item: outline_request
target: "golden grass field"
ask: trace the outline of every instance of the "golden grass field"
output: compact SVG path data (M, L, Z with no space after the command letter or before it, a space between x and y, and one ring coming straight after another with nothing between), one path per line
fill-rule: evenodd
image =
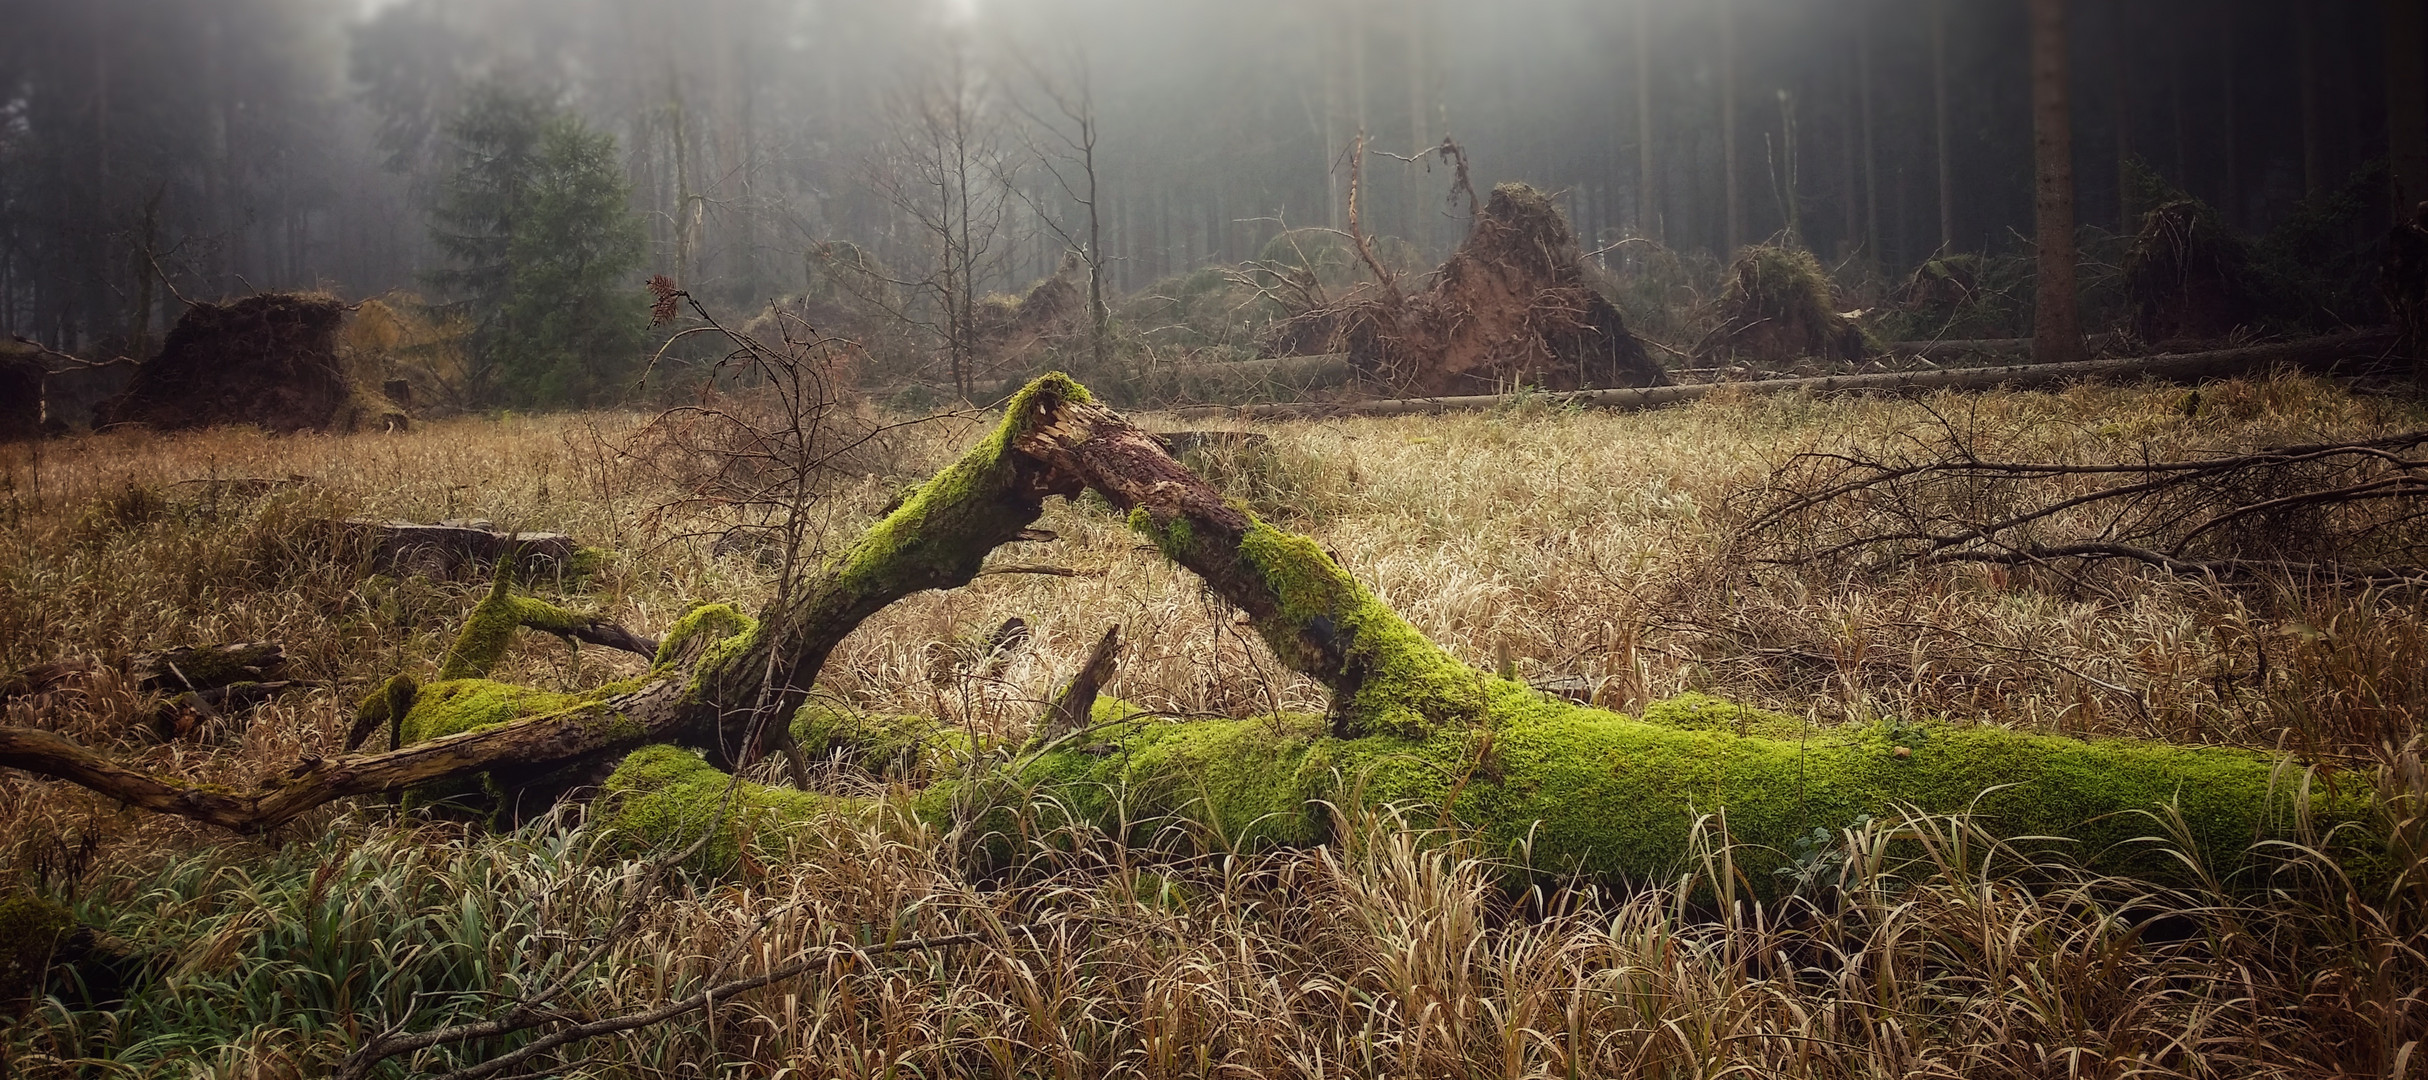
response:
M797 843L792 860L684 883L567 990L562 1007L599 1016L645 1007L835 942L975 931L978 944L870 958L835 949L825 969L674 1023L575 1045L551 1076L1827 1077L2428 1076L2428 863L2379 894L2341 882L2326 862L2284 849L2275 891L2167 890L2055 866L1991 872L1997 837L1964 818L1874 822L1817 842L1807 861L1832 885L1769 908L1714 902L1728 859L1724 834L1667 889L1505 888L1493 857L1440 833L1426 812L1349 822L1350 842L1318 851L1233 853L1182 832L1143 847L1077 836L1008 875L973 881L900 793ZM1950 423L2009 457L2109 462L2428 427L2418 400L2353 393L2318 380L2213 385L2190 417L2180 389L2111 387L1902 400L1739 397L1626 415L1524 407L1447 417L1267 424L1271 454L1209 462L1221 482L1269 517L1313 536L1422 630L1474 664L1581 683L1617 711L1693 689L1827 723L1921 715L2050 732L2295 749L2326 781L2370 785L2421 835L2420 719L2428 712L2428 601L2419 593L2228 585L2105 568L2087 580L1970 566L1851 581L1744 567L1730 538L1742 496L1798 451L1895 445ZM370 579L322 554L316 521L354 515L563 531L617 554L588 591L560 599L655 634L696 601L762 602L776 582L749 554L713 556L701 515L622 450L646 417L585 414L450 419L396 435L110 434L0 452L0 669L194 643L275 639L314 688L172 745L142 733L140 696L110 681L9 704L7 723L54 728L157 771L235 786L340 746L356 698L395 672L425 676L486 582ZM460 1021L537 989L615 919L631 866L600 853L578 811L504 837L358 800L254 841L122 808L76 787L0 772L0 869L6 885L71 900L87 920L155 959L152 989L126 1006L6 1005L0 1076L317 1076L379 1030ZM1061 538L996 556L1095 576L1002 575L900 602L858 631L826 666L825 690L1017 737L1109 623L1131 641L1112 693L1151 709L1239 716L1322 709L1321 688L1288 675L1228 611L1110 514L1057 503L1042 522ZM846 543L893 495L979 438L988 420L972 414L897 428L815 512L828 545ZM498 676L550 688L585 687L638 670L639 660L529 634ZM500 1040L390 1061L391 1075L437 1075L513 1045ZM972 663L969 645L1014 615L1036 632L1006 663ZM264 496L223 496L208 480L300 477Z

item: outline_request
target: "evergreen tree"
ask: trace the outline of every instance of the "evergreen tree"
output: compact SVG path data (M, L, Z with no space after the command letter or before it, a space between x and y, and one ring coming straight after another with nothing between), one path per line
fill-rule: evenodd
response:
M636 277L646 249L642 227L629 206L629 186L618 164L614 138L528 94L489 84L475 90L445 132L454 159L433 211L432 240L454 265L433 275L433 284L450 294L473 328L472 363L463 389L470 400L531 407L601 402L636 367L646 324L645 305Z

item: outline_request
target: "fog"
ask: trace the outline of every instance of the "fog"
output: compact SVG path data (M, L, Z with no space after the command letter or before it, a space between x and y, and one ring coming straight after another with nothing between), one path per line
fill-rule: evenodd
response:
M0 327L65 349L104 349L160 332L179 298L318 286L351 298L424 287L435 261L427 224L444 123L474 85L499 81L547 96L613 136L647 232L649 265L717 304L745 310L804 288L809 250L846 240L893 262L916 258L922 231L888 193L919 101L950 100L1005 193L1000 227L979 267L987 288L1013 290L1050 272L1068 250L1079 207L1055 177L1073 104L1096 115L1102 251L1112 284L1130 291L1196 266L1251 258L1285 225L1345 225L1349 147L1364 132L1363 226L1438 257L1465 227L1442 156L1400 163L1454 138L1481 187L1517 179L1553 192L1588 246L1624 264L1630 237L1711 255L1788 230L1827 261L1906 269L1936 250L2013 251L2032 230L2032 137L2021 0L1507 0L1459 4L1433 0L740 0L8 0L0 49ZM2073 5L2073 83L2079 219L2087 226L2119 229L2130 206L2129 160L2217 206L2232 224L2258 231L2389 154L2381 5L2347 0L2112 0Z

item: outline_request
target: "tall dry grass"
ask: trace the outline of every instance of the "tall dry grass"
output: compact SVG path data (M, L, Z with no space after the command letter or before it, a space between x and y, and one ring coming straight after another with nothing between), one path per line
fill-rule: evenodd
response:
M1201 462L1245 501L1319 540L1420 628L1469 661L1584 686L1618 709L1695 688L1825 722L1923 714L2057 732L2304 748L2339 782L2375 784L2400 837L2387 887L2357 888L2299 849L2274 850L2276 892L2164 892L2055 865L2013 876L1993 837L1961 818L1874 822L1812 843L1798 900L1772 909L1690 902L1729 885L1724 822L1707 823L1707 858L1666 886L1621 893L1511 885L1490 859L1396 820L1355 820L1333 850L1232 854L1176 825L1157 845L1045 836L1020 872L976 882L894 796L738 884L693 883L577 990L580 1008L603 1013L652 1003L830 942L977 930L979 945L863 961L841 952L825 972L723 1005L708 1019L585 1045L560 1072L579 1075L1396 1076L2423 1076L2427 828L2416 742L2428 695L2428 631L2420 597L2108 575L2092 590L2033 575L1960 567L1863 582L1754 571L1730 557L1731 497L1806 449L1892 445L1953 414L1996 436L2001 454L2114 460L2355 436L2422 425L2418 406L2292 378L2211 388L2195 421L2172 389L2115 388L1898 401L1760 397L1635 416L1544 410L1263 427L1272 450ZM178 745L142 733L140 695L109 678L10 707L8 722L55 727L147 767L231 785L336 749L354 696L396 670L425 675L482 583L371 579L331 558L313 523L332 516L463 517L571 533L620 553L573 601L653 632L698 599L758 602L774 584L747 550L720 557L634 463L616 458L638 417L457 419L403 435L275 439L239 432L84 438L0 463L0 668L213 640L278 639L314 689ZM462 1019L549 979L571 944L600 931L628 886L578 826L487 838L362 807L327 810L259 842L128 811L70 786L0 777L0 862L164 961L158 991L117 1010L51 1002L12 1021L3 1061L25 1075L314 1075L382 1027ZM1085 500L1048 511L1059 541L1009 559L1104 572L1094 577L998 576L898 603L847 641L827 667L826 689L868 709L919 711L1017 736L1108 622L1134 643L1111 692L1156 710L1235 715L1321 707L1223 607ZM975 439L979 420L908 428L821 508L830 542L843 543L898 490ZM633 661L535 639L519 645L501 676L563 688L630 673ZM1008 662L966 647L1012 615L1036 628ZM208 482L230 477L303 478L256 498Z

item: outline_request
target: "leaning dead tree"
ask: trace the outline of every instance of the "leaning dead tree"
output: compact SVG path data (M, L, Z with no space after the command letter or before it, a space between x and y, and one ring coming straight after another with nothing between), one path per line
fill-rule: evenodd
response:
M1713 701L1666 705L1638 718L1577 706L1467 665L1425 638L1309 539L1274 528L1193 475L1159 442L1061 376L1046 376L1014 397L994 433L754 617L717 604L696 609L669 628L646 675L582 693L548 692L484 678L518 629L574 634L584 617L515 593L506 577L474 611L435 683L393 679L364 703L362 727L392 731L395 749L304 761L241 792L134 771L50 731L0 728L0 765L71 781L143 808L258 833L340 798L481 778L508 804L546 802L597 783L611 798L609 822L639 845L679 847L706 826L725 830L713 853L812 823L849 801L731 781L728 772L785 747L824 661L846 633L899 597L971 582L988 552L1023 535L1051 498L1094 492L1127 515L1132 527L1242 613L1283 663L1331 691L1328 716L1170 721L1100 700L1085 727L1025 748L1001 747L992 768L928 786L918 803L930 815L1016 830L1020 800L1104 825L1181 818L1232 845L1317 843L1331 835L1334 805L1426 805L1537 868L1626 882L1670 874L1688 857L1697 822L1723 825L1752 891L1769 891L1798 839L1908 807L1941 813L1971 810L2014 834L2070 837L2084 858L2165 878L2184 867L2144 838L2169 806L2198 849L2220 858L2303 825L2318 842L2364 853L2380 834L2355 786L2293 784L2280 756L2226 749L2075 740L1996 729L1917 724L1811 729L1796 719Z

